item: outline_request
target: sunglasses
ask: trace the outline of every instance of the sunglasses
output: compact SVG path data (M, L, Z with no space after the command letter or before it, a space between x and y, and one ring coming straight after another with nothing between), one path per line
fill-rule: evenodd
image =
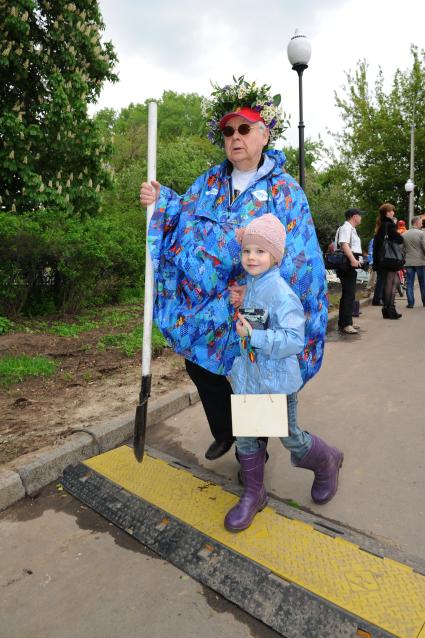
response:
M225 126L222 130L223 135L226 137L232 137L236 130L240 133L239 134L244 136L249 134L250 130L255 127L253 127L246 123L242 123L236 129L233 127L229 125Z

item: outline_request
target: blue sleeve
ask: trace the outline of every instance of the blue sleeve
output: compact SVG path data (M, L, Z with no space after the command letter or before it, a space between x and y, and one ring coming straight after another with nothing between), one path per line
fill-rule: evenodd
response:
M286 357L300 353L304 347L304 328L305 324L304 313L300 302L288 296L285 300L279 303L277 307L273 309L273 328L262 330L253 329L251 337L251 345L255 348L261 350L262 354L274 359L286 358Z
M161 185L160 193L148 230L148 236L149 248L155 271L159 266L161 255L173 245L180 218L183 212L197 200L202 189L205 181L206 174L203 174L195 181L185 194L180 196L176 192L169 188Z

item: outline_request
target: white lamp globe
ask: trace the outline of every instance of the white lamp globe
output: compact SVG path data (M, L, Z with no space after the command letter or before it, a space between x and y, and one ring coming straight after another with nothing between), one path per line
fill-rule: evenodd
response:
M288 59L293 67L299 66L303 66L307 67L311 56L311 44L307 37L298 30L297 28L294 35L291 39L288 45L287 50Z
M405 190L407 193L411 193L414 189L414 184L411 178L409 178L406 183L405 186Z

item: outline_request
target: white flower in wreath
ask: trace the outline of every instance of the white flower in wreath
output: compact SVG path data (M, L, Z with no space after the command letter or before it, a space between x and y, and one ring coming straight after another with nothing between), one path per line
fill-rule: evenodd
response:
M238 99L242 99L247 95L248 91L248 89L244 86L240 86L242 87L239 87L237 95Z

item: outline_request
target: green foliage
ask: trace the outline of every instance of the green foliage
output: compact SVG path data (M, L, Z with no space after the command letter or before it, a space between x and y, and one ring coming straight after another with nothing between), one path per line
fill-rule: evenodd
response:
M129 333L123 333L104 335L99 341L97 346L101 351L109 348L117 348L128 357L134 356L137 352L141 350L143 337L143 327L140 325ZM168 344L155 325L153 325L152 336L152 353L155 357Z
M362 231L369 236L373 235L373 230L379 206L387 200L397 207L397 217L407 220L408 197L403 187L410 173L410 130L413 116L416 124L415 139L415 205L417 213L425 204L425 130L422 125L425 117L425 53L412 46L413 63L410 70L395 72L390 90L385 92L382 71L378 75L373 89L370 88L367 76L367 65L365 61L360 61L354 74L347 74L347 85L344 96L336 96L336 103L340 110L344 121L344 132L336 138L343 161L350 166L350 187L359 206L371 213L362 222Z
M213 165L223 160L223 152L211 144L206 138L205 122L201 112L201 97L195 94L179 94L166 90L158 104L157 179L180 193L185 192L197 177ZM109 141L113 140L113 150L111 158L111 168L114 175L113 188L103 193L102 200L103 216L120 216L126 225L145 235L145 212L141 209L139 199L140 183L146 179L147 133L148 101L144 104L131 104L117 113L107 109L99 111L94 120ZM139 248L144 252L144 240Z
M8 356L0 358L0 385L4 386L8 386L12 384L18 383L30 376L52 376L56 371L57 366L53 361L46 357L40 356L31 357L26 355L20 355L18 356Z
M317 142L307 139L305 145L306 191L321 249L325 250L335 235L336 230L344 221L343 212L351 206L350 181L349 168L343 163L338 161L330 151L326 149L321 139ZM292 176L297 176L299 171L298 148L289 147L284 149L287 160L285 167ZM316 165L321 165L321 168L316 168Z
M73 312L85 306L117 301L122 287L140 284L142 269L142 257L140 249L140 236L123 226L119 218L89 218L83 222L69 217L60 220L50 210L36 216L28 214L19 216L0 213L0 305L9 316L21 312L32 314L35 307L52 305L56 310Z
M87 103L96 101L105 80L113 81L117 79L112 71L116 58L111 42L102 43L100 38L104 27L96 0L54 1L21 0L0 3L0 178L1 190L0 209L18 213L50 207L82 216L98 212L101 189L110 184L110 178L105 166L111 150L109 145L102 140L99 128L87 115Z
M173 140L167 141L162 144L158 154L157 165L157 175L160 182L165 184L177 192L182 193L186 191L196 178L207 170L215 163L223 161L223 152L219 149L212 151L210 144L199 138L193 137L188 138L180 137Z
M1 316L0 317L0 335L5 334L12 331L14 327L14 323L5 317Z
M125 287L120 290L119 295L118 302L122 304L128 304L140 302L143 298L144 291L143 291L142 287Z
M322 250L326 250L330 242L334 239L337 228L344 222L344 211L352 205L350 191L349 174L347 166L335 161L319 172L308 172L307 192L319 242ZM361 226L358 230L361 236Z
M33 334L41 333L46 334L54 334L65 337L76 337L84 333L104 327L111 327L115 328L125 326L141 315L142 308L140 303L131 308L119 309L112 309L108 308L85 311L80 315L74 315L67 321L51 319L47 321L33 320L24 320L20 324L16 325L4 318L0 319L0 326L2 325L1 319L13 326L15 331L20 331L29 332Z

